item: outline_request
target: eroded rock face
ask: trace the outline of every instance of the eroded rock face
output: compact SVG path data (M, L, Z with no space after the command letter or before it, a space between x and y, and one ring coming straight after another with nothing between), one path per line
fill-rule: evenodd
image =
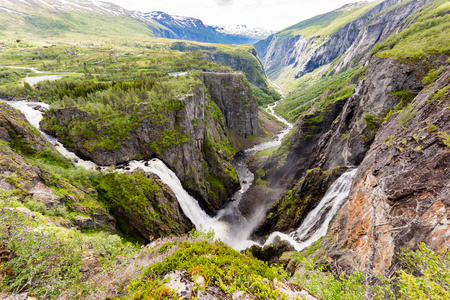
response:
M211 98L218 106L222 112L225 118L226 126L241 136L245 138L251 135L263 136L263 132L258 121L258 106L252 95L251 88L245 80L243 75L236 73L204 73L204 82L209 91Z
M353 249L338 258L343 261L352 261L355 268L375 268L382 271L392 266L395 261L394 254L404 247L414 249L423 241L433 250L446 249L450 235L450 223L449 219L450 209L450 142L448 138L450 127L449 94L448 90L440 97L435 95L450 85L450 71L449 67L434 85L428 87L413 100L411 107L392 117L378 132L374 142L358 170L348 201L340 211L332 223L329 234L336 237L336 248Z

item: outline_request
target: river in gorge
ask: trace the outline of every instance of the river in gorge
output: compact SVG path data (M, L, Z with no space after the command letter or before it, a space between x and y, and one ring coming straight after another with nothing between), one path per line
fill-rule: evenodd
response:
M257 243L249 239L251 233L263 218L266 212L264 208L255 208L259 210L249 221L243 217L238 207L242 197L253 184L254 176L247 167L246 158L264 150L280 146L284 138L294 126L273 112L276 103L267 107L267 112L286 125L284 130L270 141L259 144L236 154L234 164L241 185L240 189L231 197L230 202L213 217L202 210L197 200L192 197L186 192L177 176L160 159L152 159L148 161L130 161L127 166L130 171L140 168L147 172L153 173L159 176L164 183L170 187L176 196L183 213L188 217L198 230L206 232L213 230L216 238L220 239L237 250L243 250ZM289 241L299 251L325 234L330 220L348 195L355 169L341 176L330 188L322 201L315 210L311 211L300 228L289 235L281 233L273 233L265 244L273 242L277 238ZM4 101L23 113L32 125L39 129L39 123L42 118L42 112L49 108L47 103L20 101ZM101 167L90 161L83 160L68 150L52 136L40 132L51 142L60 153L73 161L76 166L81 166L88 169L94 169L99 168L105 169L109 167Z

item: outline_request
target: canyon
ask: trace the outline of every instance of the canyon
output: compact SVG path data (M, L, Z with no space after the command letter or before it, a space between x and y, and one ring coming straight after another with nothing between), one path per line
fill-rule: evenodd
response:
M442 277L448 265L450 190L450 109L449 6L446 0L384 1L351 4L292 26L257 42L253 47L164 40L122 44L119 51L104 44L81 45L27 46L20 51L26 59L36 57L36 49L49 61L40 65L52 81L40 81L32 59L29 67L2 68L0 127L0 216L0 259L11 269L0 269L8 298L27 291L46 297L68 299L74 295L72 282L55 289L46 276L27 275L31 284L24 284L17 275L51 260L51 256L18 268L19 260L55 240L60 249L78 254L74 280L84 286L80 299L117 297L131 300L160 291L169 297L208 299L308 298L314 299L355 296L357 300L391 296L410 300L417 291L430 298L448 296L448 284L431 274L423 261L439 256ZM16 46L0 55L7 62L17 63ZM430 282L437 290L428 290L423 283L412 282ZM77 246L70 251L67 234ZM420 263L411 258L423 254Z

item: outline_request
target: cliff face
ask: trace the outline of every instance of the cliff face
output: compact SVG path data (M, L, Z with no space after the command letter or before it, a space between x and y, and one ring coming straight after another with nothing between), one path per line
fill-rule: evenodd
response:
M283 70L291 70L292 79L298 78L321 67L330 63L339 56L344 55L333 69L338 72L354 66L370 56L370 51L376 43L382 41L391 34L400 30L408 24L407 16L432 0L411 1L399 7L393 6L403 1L399 0L387 0L375 6L361 16L347 23L330 35L309 37L298 35L282 38L283 32L278 33L263 41L257 42L255 46L266 70L272 79L276 79ZM385 10L392 6L392 10Z
M401 102L403 106L422 90L423 86L422 79L428 72L429 68L436 68L445 63L446 57L432 57L416 62L407 63L375 57L370 61L366 77L358 83L353 95L348 99L343 99L321 109L315 109L299 119L292 135L283 145L288 150L274 155L264 167L269 180L274 183L282 184L288 188L301 178L306 170L318 167L327 170L337 166L358 165L362 162L374 139L377 129L381 124L383 118Z
M353 261L353 267L366 267L384 270L395 263L394 254L403 247L416 248L422 241L435 250L447 248L450 234L450 224L448 218L450 210L450 188L448 179L450 174L450 116L448 87L450 83L450 71L448 67L435 84L426 87L413 101L410 107L391 117L385 125L378 132L374 142L358 170L349 199L333 221L329 231L329 235L335 235L336 248L353 250L340 252L335 258L338 264Z
M366 77L358 83L354 93L348 100L328 106L328 110L316 110L300 118L292 135L284 144L285 151L280 151L271 158L265 168L266 179L274 185L280 184L291 190L270 209L271 214L259 228L256 234L265 235L274 230L293 231L317 202L311 201L317 193L316 187L306 184L312 180L323 186L323 180L318 180L311 169L316 168L327 171L339 166L355 165L359 167L348 202L343 206L330 227L328 234L335 237L335 243L329 254L341 268L375 268L382 270L391 266L395 261L394 254L404 247L416 248L420 242L425 242L434 250L443 249L450 233L448 222L449 204L449 187L448 183L450 155L448 135L450 116L448 87L449 83L448 56L433 56L414 62L402 62L376 57L371 59ZM444 70L436 82L425 86L423 79L430 69Z
M264 134L260 126L258 119L258 106L252 95L251 88L243 75L234 73L204 73L204 81L213 101L215 102L222 112L225 118L225 122L226 126L242 137L246 138L251 135L261 136Z
M257 107L248 85L241 74L223 73L218 74L206 73L204 77L205 85L212 87L209 95L202 85L193 94L179 95L177 108L166 110L163 122L155 122L151 115L143 119L135 129L131 131L127 138L121 142L117 149L109 150L100 149L92 150L84 135L70 136L68 132L54 131L55 126L59 128L66 128L74 116L86 120L94 118L88 112L80 111L74 108L68 108L48 111L42 123L44 129L64 140L68 141L75 152L101 165L114 165L135 159L152 158L156 157L164 161L177 175L188 191L199 199L202 206L208 212L213 213L221 207L238 186L237 176L231 163L235 151L225 132L228 128L245 137L252 134L258 134L262 132L256 119L257 115ZM210 96L213 101L207 100Z

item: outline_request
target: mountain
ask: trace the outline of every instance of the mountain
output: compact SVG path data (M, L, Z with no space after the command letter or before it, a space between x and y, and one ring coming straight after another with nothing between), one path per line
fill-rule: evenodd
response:
M74 2L64 11L53 8L66 1L48 0L36 12L26 9L27 0L14 3L3 0L5 17L20 16L19 23L6 24L10 31L0 45L0 71L0 96L8 101L0 102L0 299L176 299L183 298L210 299L450 299L450 183L450 2L446 0L391 0L352 4L289 27L256 44L262 60L252 45L229 45L162 39L147 24L157 24L160 34L194 36L194 27L201 27L202 36L208 26L195 19L124 11L113 16L103 4L89 6L86 1ZM277 97L265 75L264 68L287 96L264 110ZM89 28L97 20L102 27L112 20L123 21L117 28ZM132 20L136 26L127 39L121 26ZM69 21L78 16L72 27L64 25L63 13ZM70 159L57 152L73 151ZM283 122L272 110L293 123ZM141 24L151 36L142 36ZM21 37L11 38L20 27ZM174 28L155 22L159 18ZM43 80L32 86L31 80Z
M246 25L233 25L223 26L213 25L217 32L230 35L250 37L258 40L258 41L266 38L275 32L274 30L271 30L260 27L250 27Z
M163 12L151 12L142 14L142 17L149 20L153 20L170 29L175 34L172 36L165 36L169 38L175 38L183 40L189 40L193 41L214 43L235 44L252 44L259 40L262 37L267 37L266 32L260 29L253 29L241 26L237 26L232 30L228 30L223 27L211 26L206 25L200 20L194 18L170 15Z
M335 70L345 70L354 66L359 62L365 59L374 45L393 33L403 29L410 22L407 18L411 13L431 1L411 1L391 0L368 3L350 4L332 12L315 17L278 32L267 39L259 42L255 45L266 68L269 76L273 79L280 77L299 78L306 74L311 72L320 67L330 63L341 55L346 55L335 68ZM390 22L388 27L381 23L386 19L380 14L389 14ZM403 7L398 10L398 6ZM394 15L394 11L399 14Z
M132 12L126 10L119 6L110 3L85 0L73 0L69 1L55 0L28 0L18 1L0 0L0 13L1 35L12 38L35 39L58 37L74 38L86 36L93 37L113 38L147 36L160 36L167 35L169 30L158 23L150 20L144 22L136 18Z
M25 0L17 2L6 0L0 0L0 23L2 35L14 38L23 38L33 36L37 38L60 37L64 36L70 38L86 35L90 36L126 38L144 36L150 36L213 43L236 44L252 44L263 37L267 37L264 30L247 28L228 32L222 28L204 25L202 21L194 18L173 16L160 12L143 13L136 11L130 11L112 3L86 0Z
M449 2L444 0L386 1L351 5L300 23L277 33L256 45L266 69L274 80L283 86L288 94L275 110L295 123L294 131L261 167L258 173L266 191L285 189L285 193L269 209L265 219L254 234L265 237L275 230L292 235L324 196L331 183L349 168L358 168L347 200L333 219L325 237L308 250L321 271L328 268L335 274L362 270L366 280L375 280L377 271L388 277L405 266L401 261L401 249L419 249L425 245L437 253L448 250L450 195L448 183L450 155L449 133L450 129L449 91L450 77L449 53L450 9ZM296 271L302 272L301 263ZM293 258L290 263L299 263Z

